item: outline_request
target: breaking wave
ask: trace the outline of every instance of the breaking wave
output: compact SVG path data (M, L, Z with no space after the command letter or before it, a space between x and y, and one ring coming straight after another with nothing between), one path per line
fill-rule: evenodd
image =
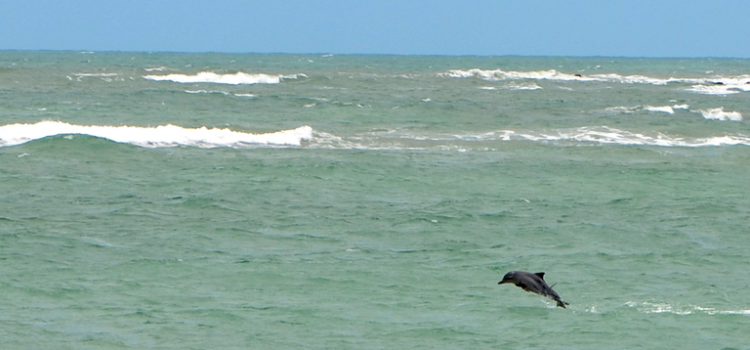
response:
M714 120L739 121L743 119L741 112L731 111L724 111L722 106L718 108L714 108L705 110L699 110L705 119Z
M179 74L157 75L147 75L142 77L146 79L156 81L169 81L179 83L207 83L237 85L268 84L278 84L282 81L288 79L297 79L305 76L304 74L282 75L272 75L260 73L251 74L249 73L239 72L232 74L220 74L213 72L205 71L193 75Z
M750 137L741 134L714 136L702 138L691 138L667 135L662 133L647 134L618 129L605 126L544 131L525 131L501 130L478 133L447 134L418 133L407 130L389 129L372 131L367 133L349 136L340 136L316 131L313 138L307 146L316 148L397 150L401 149L420 150L432 149L465 151L470 150L492 150L500 147L497 142L525 141L566 145L594 144L651 146L666 147L709 147L743 145L750 146Z
M667 106L652 106L648 105L642 106L635 106L629 107L623 106L611 107L604 109L604 112L609 113L616 113L629 114L636 113L640 111L645 111L655 113L664 113L672 115L675 114L675 110L685 110L694 113L701 114L706 120L731 121L742 121L743 117L741 113L736 111L724 111L723 107L705 109L691 110L688 105L684 104L679 105Z
M78 125L57 121L44 121L33 124L12 124L0 126L0 146L12 146L56 135L86 135L103 138L116 142L130 144L149 148L183 146L192 146L204 148L225 147L239 147L256 145L275 146L300 146L303 141L312 139L312 128L308 126L268 133L256 134L217 128L185 128L169 124L154 127L118 126Z
M719 95L733 94L750 91L750 75L744 75L732 77L698 78L659 78L640 75L600 74L573 74L560 72L554 69L533 71L505 71L501 69L488 70L475 68L466 70L450 70L437 75L441 77L458 78L476 78L489 81L518 80L576 81L583 82L604 82L630 84L666 85L672 83L693 84L687 91L704 94Z
M629 145L668 147L707 147L743 145L750 146L750 137L740 134L693 138L674 136L661 133L640 133L603 126L553 130L549 131L529 131L499 130L486 132L453 134L445 133L418 133L407 130L385 129L344 136L318 131L309 126L302 126L292 129L256 134L222 128L186 128L170 124L153 127L93 125L78 125L57 121L43 121L33 124L12 124L0 126L0 146L12 146L56 135L85 135L107 139L116 142L151 148L185 146L205 148L226 147L236 148L266 146L273 147L299 147L317 149L400 150L435 150L460 151L479 150L492 151L501 147L497 142L534 142L565 146L584 144Z

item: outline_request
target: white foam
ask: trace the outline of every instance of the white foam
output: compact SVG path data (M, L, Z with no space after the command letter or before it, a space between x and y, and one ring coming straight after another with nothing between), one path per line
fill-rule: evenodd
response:
M635 75L625 76L617 74L595 74L584 78L596 81L609 82L628 84L639 84L662 85L666 85L675 82L698 81L703 81L701 80L692 79L662 78L657 78L639 75Z
M191 94L218 94L228 96L243 97L248 98L252 98L256 97L256 95L248 93L238 93L232 94L228 92L215 90L185 90L184 92Z
M523 79L540 80L579 80L580 78L576 76L559 72L555 70L530 71L526 72L512 71L504 71L500 69L493 70L473 69L467 70L452 70L439 74L439 76L457 78L468 78L473 77L491 81L504 80L519 80Z
M657 133L646 134L602 126L555 130L549 131L498 130L474 133L427 133L396 129L378 130L361 134L342 136L315 131L309 126L263 134L256 134L218 128L186 128L170 124L153 127L78 125L57 121L44 121L33 124L12 124L0 126L0 146L13 146L55 135L66 135L66 139L73 139L75 135L86 135L108 139L117 142L152 148L182 146L189 146L205 148L224 147L236 148L258 146L303 146L307 148L356 149L375 150L424 150L428 149L465 151L470 150L491 150L494 142L528 141L546 143L562 143L562 145L591 144L634 145L668 147L708 147L742 145L750 146L750 137L743 135L723 135L700 138L688 138Z
M532 141L551 142L567 142L572 141L590 143L628 145L658 146L667 147L698 147L732 145L745 145L750 146L750 138L740 135L734 136L728 135L712 137L690 139L679 137L673 137L660 133L649 135L602 126L600 127L583 127L575 129L565 129L554 132L519 132L504 130L498 133L486 133L478 136L478 140L497 138L501 140L518 140L523 139ZM471 138L465 136L461 138L466 140Z
M674 114L676 110L688 110L690 105L684 104L680 105L666 106L653 106L649 105L641 106L630 106L632 107L622 106L608 107L603 111L610 113L631 114L643 110L648 112L659 113Z
M77 73L73 75L80 78L87 77L113 77L118 76L118 73Z
M750 138L741 135L733 136L728 135L702 138L696 138L688 139L680 137L673 137L660 133L653 135L647 135L603 126L601 127L586 127L570 130L561 130L556 133L540 133L518 134L520 136L535 141L573 141L605 144L636 145L670 147L699 147L733 145L745 145L750 146Z
M671 83L694 84L688 91L706 94L723 95L750 91L750 75L745 75L733 77L703 78L676 78L672 77L666 78L651 77L642 75L598 74L587 75L581 74L571 74L560 72L556 70L520 71L505 71L500 69L488 70L475 68L466 70L450 70L439 74L437 76L455 78L476 78L489 81L516 80L540 80L594 82L606 82L628 84L666 85Z
M412 150L435 149L463 149L488 150L493 142L529 141L546 143L553 142L558 142L566 144L596 144L629 145L668 147L701 147L741 145L750 146L750 137L742 135L726 135L701 138L688 138L671 136L660 133L650 135L612 128L604 126L598 127L585 127L544 132L530 131L500 130L477 133L449 134L420 133L407 130L388 129L375 131L364 134L345 137L324 133L316 132L314 139L308 146L313 147L348 149L408 149Z
M702 94L717 95L724 95L741 93L750 91L750 75L740 75L742 76L728 77L722 77L714 79L708 79L701 81L696 81L694 86L686 90Z
M194 75L177 74L159 75L147 75L142 78L157 81L170 81L180 83L213 83L218 84L241 85L245 84L249 85L256 84L277 84L286 79L296 79L301 76L305 76L304 74L282 75L270 75L261 73L251 74L242 72L238 72L233 74L219 74L212 72L205 71Z
M722 85L693 85L692 87L685 90L702 94L713 95L723 95L736 94L741 92L737 90L730 90L729 87Z
M217 128L185 128L169 124L152 127L78 125L57 121L43 121L35 124L13 124L0 126L0 146L13 146L55 135L86 135L108 139L117 142L152 148L160 147L191 146L206 148L223 147L240 147L254 145L283 146L300 146L303 141L312 140L313 130L308 126L302 126L297 128L262 134L256 134Z
M523 91L530 91L544 89L538 85L533 83L525 84L516 84L512 83L505 86L504 85L504 89L510 90Z
M639 108L641 107L639 106L633 107L617 106L615 107L609 107L605 109L606 112L615 113L629 114L632 113Z
M674 110L673 107L669 106L651 106L647 105L643 108L647 111L652 112L665 113L670 114L674 114Z
M743 119L740 112L732 111L724 111L722 106L718 108L713 108L705 110L699 110L705 119L711 120L734 121L740 121Z
M665 79L651 78L643 76L623 76L616 74L601 74L586 76L588 75L562 73L556 70L522 71L504 71L500 69L491 70L475 69L467 70L452 70L439 74L439 76L458 78L468 78L473 77L491 81L500 80L542 80L565 81L598 81L609 82L632 83L644 83L662 85L668 83L671 79Z
M104 81L111 82L116 80L120 81L124 81L124 78L120 77L118 73L76 73L72 75L75 76L75 81L83 81L83 78L99 78ZM69 76L67 76L68 80L74 80Z
M186 93L193 94L215 94L230 95L228 92L212 90L211 91L207 90L185 90Z
M750 309L726 310L719 310L715 308L707 307L703 307L696 305L678 306L674 306L668 303L662 302L645 302L639 303L631 301L627 301L624 306L636 308L643 313L669 313L679 315L688 315L696 313L702 313L710 315L741 315L750 316Z

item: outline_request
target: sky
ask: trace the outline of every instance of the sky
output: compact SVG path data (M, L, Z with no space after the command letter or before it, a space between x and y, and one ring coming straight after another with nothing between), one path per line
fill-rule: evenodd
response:
M413 55L474 55L676 57L719 57L750 58L750 0L391 0L78 0L0 0L0 50L164 51L177 52L384 54Z

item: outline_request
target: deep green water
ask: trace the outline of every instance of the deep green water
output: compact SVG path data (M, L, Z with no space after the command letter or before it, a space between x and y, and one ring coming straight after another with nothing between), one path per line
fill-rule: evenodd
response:
M750 126L750 93L740 84L750 76L750 61L586 58L326 56L38 52L1 52L0 65L0 349L744 349L750 347L750 195ZM294 129L307 125L314 131L296 145L220 144L217 138L190 138L190 127L227 128L242 134ZM54 135L42 120L81 126L110 126L118 136L127 125L149 128L172 123L183 131L156 131L148 141L112 141L97 133ZM570 306L561 310L551 301L496 282L509 270L541 271ZM234 78L237 72L291 76L274 83L232 85L149 80L148 75L194 77L203 70ZM24 136L8 127L18 122L32 125Z

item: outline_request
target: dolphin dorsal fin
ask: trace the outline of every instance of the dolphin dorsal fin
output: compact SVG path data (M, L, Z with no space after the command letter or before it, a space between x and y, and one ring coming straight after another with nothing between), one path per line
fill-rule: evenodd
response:
M545 273L543 272L538 272L534 274L543 279L544 279L544 277Z

